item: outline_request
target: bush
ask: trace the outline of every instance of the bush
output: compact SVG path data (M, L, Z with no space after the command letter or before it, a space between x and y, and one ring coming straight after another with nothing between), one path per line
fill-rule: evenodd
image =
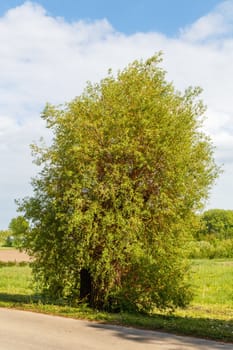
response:
M184 275L188 267L187 262L183 261L176 262L169 259L169 256L163 258L163 263L162 265L160 259L157 260L151 256L146 256L139 254L135 259L134 263L132 264L122 280L122 284L118 294L115 297L115 305L121 310L126 310L130 312L149 312L156 307L165 310L173 310L177 307L184 307L189 303L192 298L192 293L189 288L188 275L184 279ZM111 306L114 312L114 302Z
M14 245L14 240L15 242L14 236L11 235L6 238L4 246L9 247L15 246Z
M194 241L190 242L189 247L189 258L195 259L199 259L210 258L210 259L217 258L233 258L233 239L220 240L218 239L214 239L210 241L202 240L204 241Z

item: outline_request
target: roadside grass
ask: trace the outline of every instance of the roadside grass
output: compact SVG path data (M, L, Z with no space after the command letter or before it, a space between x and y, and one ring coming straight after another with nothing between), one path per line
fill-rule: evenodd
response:
M92 310L85 305L81 305L77 307L71 307L67 305L44 303L42 298L35 291L33 287L31 269L29 265L21 264L14 264L8 267L6 263L0 265L0 307L6 307L45 313L62 316L123 325L155 330L172 332L178 334L189 335L229 342L233 342L233 260L194 260L192 263L192 283L195 295L192 303L187 309L179 309L171 314L167 314L156 309L152 315L132 314L123 312L116 314Z
M2 245L0 245L0 250L15 250L15 247L11 247Z

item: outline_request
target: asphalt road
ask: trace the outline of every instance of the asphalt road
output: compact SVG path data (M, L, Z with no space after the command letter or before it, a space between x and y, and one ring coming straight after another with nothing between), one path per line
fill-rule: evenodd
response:
M233 350L233 345L187 337L183 337L159 332L138 330L131 328L101 324L92 322L71 319L34 313L0 308L0 350L148 350L156 349L163 350L214 350L218 349Z

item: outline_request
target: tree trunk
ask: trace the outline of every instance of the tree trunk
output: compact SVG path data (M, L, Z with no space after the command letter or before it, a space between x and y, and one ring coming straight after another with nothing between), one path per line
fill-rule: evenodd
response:
M80 272L80 299L83 300L85 299L88 303L90 306L92 303L92 280L91 275L88 269L83 268Z

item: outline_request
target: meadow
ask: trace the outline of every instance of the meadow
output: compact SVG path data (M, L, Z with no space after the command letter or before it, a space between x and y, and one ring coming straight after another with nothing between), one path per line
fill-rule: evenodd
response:
M194 299L188 308L184 309L179 309L169 315L156 309L152 315L123 313L114 314L93 310L84 305L75 307L58 303L52 303L44 302L40 295L36 293L33 283L31 269L29 265L24 263L17 264L11 263L0 263L0 307L8 307L65 316L74 318L94 320L98 321L139 327L147 329L162 330L182 334L214 339L229 342L233 342L233 259L223 260L193 260L191 278L194 295Z

